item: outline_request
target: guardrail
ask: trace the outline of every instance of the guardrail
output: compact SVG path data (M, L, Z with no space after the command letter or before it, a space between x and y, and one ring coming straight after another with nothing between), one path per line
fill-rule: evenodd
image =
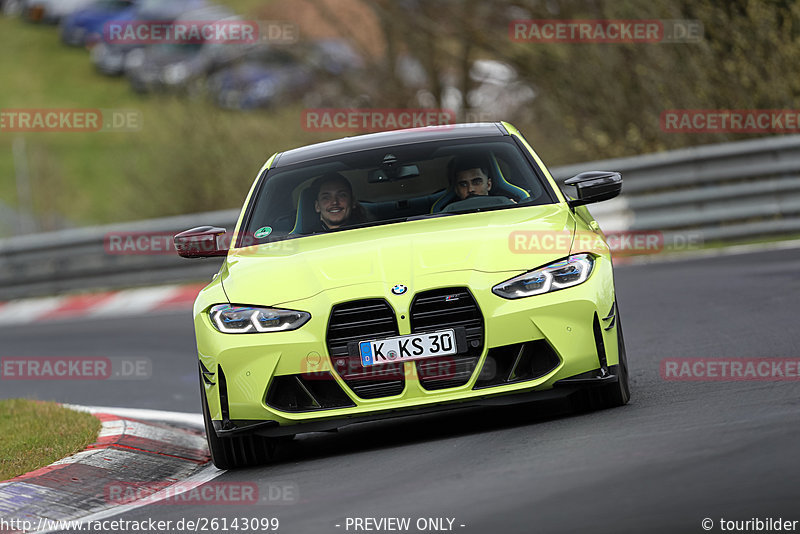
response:
M662 231L667 242L670 235L689 230L704 241L731 240L800 232L800 134L698 147L629 158L614 159L562 167L551 170L559 181L586 170L613 170L623 172L623 196L590 208L604 230Z
M666 243L675 235L689 230L705 241L730 240L800 232L800 134L713 145L641 156L590 162L551 169L558 182L586 170L611 170L623 172L623 196L589 207L605 231L662 231ZM207 280L218 270L221 259L186 260L173 255L117 255L106 252L106 236L113 233L141 233L168 234L204 224L233 228L239 210L226 210L121 224L15 237L0 241L0 301L26 296L53 294L70 290L125 287L150 284Z
M222 259L216 258L190 260L178 257L175 253L157 253L150 255L109 253L107 236L129 233L168 236L189 228L205 224L220 226L232 230L240 210L225 210L96 227L64 230L57 232L27 235L0 240L0 301L27 296L56 294L64 291L97 288L116 288L189 281L208 280L218 271Z

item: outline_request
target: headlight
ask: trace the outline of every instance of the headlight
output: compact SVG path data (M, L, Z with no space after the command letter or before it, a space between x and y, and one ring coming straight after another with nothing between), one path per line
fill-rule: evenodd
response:
M213 324L222 333L261 333L293 330L299 328L312 317L308 312L269 308L249 307L220 304L212 307L209 311L209 315Z
M533 271L515 277L493 287L492 292L503 298L512 299L527 297L546 293L575 286L580 284L587 280L593 269L594 259L590 254L577 254Z

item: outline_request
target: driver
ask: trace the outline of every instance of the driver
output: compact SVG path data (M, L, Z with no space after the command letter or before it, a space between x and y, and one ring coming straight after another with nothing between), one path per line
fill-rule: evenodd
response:
M317 179L312 186L317 191L314 204L315 210L320 216L319 225L312 231L319 232L338 229L344 226L366 222L366 214L364 209L354 198L352 187L349 181L342 175L338 173L328 173Z
M488 196L492 185L492 180L488 177L487 166L480 160L476 158L463 158L456 161L453 174L453 191L460 200L464 200L469 197L474 196Z

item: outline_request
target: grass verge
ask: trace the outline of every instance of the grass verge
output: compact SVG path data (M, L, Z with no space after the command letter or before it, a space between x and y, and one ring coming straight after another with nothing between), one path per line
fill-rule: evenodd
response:
M3 73L0 92L0 109L114 109L139 111L142 121L140 132L0 132L0 215L4 205L17 209L19 203L12 146L18 137L25 141L31 204L40 231L240 207L257 171L272 153L330 138L330 134L304 131L301 121L304 104L299 102L246 113L221 110L207 99L159 95L141 96L134 93L125 77L109 78L94 71L87 50L61 45L56 27L27 24L20 20L0 17L0 69ZM5 227L0 216L0 238L15 229Z
M0 400L0 481L3 481L45 466L84 449L96 440L101 426L100 421L90 414L78 412L65 408L55 403L18 399Z

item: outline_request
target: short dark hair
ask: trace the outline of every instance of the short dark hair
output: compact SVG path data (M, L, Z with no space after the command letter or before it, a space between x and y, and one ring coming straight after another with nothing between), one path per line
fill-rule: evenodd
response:
M451 182L455 185L455 180L458 173L476 168L480 169L487 178L489 177L488 166L485 158L483 158L476 156L464 156L458 158L455 160L451 177Z
M352 185L346 177L337 172L329 172L316 179L312 184L311 188L314 192L314 200L318 199L320 191L325 184L335 182L341 182L345 184L351 197L353 196L353 192Z
M345 184L350 195L352 206L352 211L350 219L350 224L365 222L368 220L368 214L366 210L355 198L352 185L346 177L337 172L329 172L314 180L310 188L314 193L313 200L317 201L323 185L333 182L341 182Z

